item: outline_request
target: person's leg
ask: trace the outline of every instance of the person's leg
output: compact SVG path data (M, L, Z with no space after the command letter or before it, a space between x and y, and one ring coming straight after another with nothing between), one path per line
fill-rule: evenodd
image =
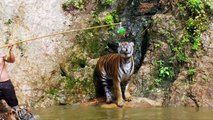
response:
M11 107L17 106L18 104L18 102L14 88L14 87L11 82L12 81L7 81L5 84L4 89L2 93L3 93L3 96L7 104Z

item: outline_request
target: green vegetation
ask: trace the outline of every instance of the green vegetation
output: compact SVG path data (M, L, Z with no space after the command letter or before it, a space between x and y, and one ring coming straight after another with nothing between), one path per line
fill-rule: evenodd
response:
M159 67L159 76L161 79L170 78L174 77L174 73L172 68L171 67L167 67L164 62L165 61L160 60L158 61Z
M47 93L53 96L56 96L57 94L57 90L56 89L52 89Z
M62 7L63 7L64 10L70 10L68 9L73 8L83 10L85 6L85 2L87 1L83 0L65 0Z
M48 91L48 94L56 100L56 101L60 99L61 96L65 96L65 102L67 99L70 103L70 100L75 100L75 102L79 102L79 101L83 100L82 96L89 98L93 98L94 96L94 87L92 77L84 74L90 73L91 72L89 68L85 66L88 66L88 64L85 53L79 48L73 48L78 52L73 52L69 60L69 66L61 66L61 75L62 77L55 86L51 87L53 88Z
M105 23L108 24L112 24L113 22L113 16L110 14L106 16Z
M208 82L212 79L211 78L209 75L203 75L202 77L203 81Z
M196 69L192 68L190 68L189 70L188 68L187 75L187 76L190 81L193 81L193 78L196 73Z
M69 91L71 90L75 91L79 89L81 89L81 93L83 92L87 92L85 93L89 92L94 91L89 89L93 89L92 80L84 79L83 80L71 78L72 77L65 77L60 80L61 84L63 81L65 84L65 90Z
M88 51L87 52L91 58L96 58L102 55L107 53L108 46L106 45L109 43L115 42L116 41L112 41L112 36L116 36L114 35L116 34L114 30L115 26L109 26L109 27L98 29L88 30L83 32L76 37L76 42L84 51ZM90 22L91 25L94 26L100 25L111 24L119 22L119 17L116 11L117 10L110 9L110 10L107 8L99 6L98 10L95 11L93 15L93 18Z
M72 69L73 70L71 71L76 72L80 71L80 69L85 67L87 64L86 58L83 58L83 55L82 58L74 56L73 57L71 61L72 66L73 64Z
M106 51L106 50L108 42L112 42L113 41L109 38L114 35L113 31L115 27L114 26L110 26L105 28L89 30L84 31L76 36L76 42L84 51L88 51L87 52L91 58L95 58L107 52ZM110 7L116 1L112 0L103 0L100 5L99 3L96 8L96 9L93 14L93 19L88 23L92 26L102 25L107 24L111 24L119 22L119 17L116 10L115 9ZM71 11L75 9L78 9L83 10L89 1L83 0L64 0L63 6L64 11ZM74 68L75 70L79 70L77 69L80 67L76 66Z
M207 5L205 0L186 0L179 2L178 6L181 11L182 13L183 11L182 17L185 21L186 20L184 31L184 36L182 39L182 41L189 42L191 43L191 48L196 51L200 49L201 47L201 33L207 30L209 26L208 9L209 6Z
M154 80L154 86L157 87L162 87L163 84L164 86L164 84L172 81L174 77L174 70L171 66L171 65L168 64L168 66L163 60L159 60L158 62L157 60L158 72L157 74L158 76L159 77Z
M172 83L175 79L176 74L180 72L180 68L184 68L188 71L187 72L188 81L193 81L193 77L196 75L196 71L195 66L192 61L192 58L196 57L200 57L196 54L202 51L201 46L202 46L201 39L201 34L209 28L209 15L212 14L212 2L209 1L211 0L179 0L177 4L178 5L179 13L179 17L183 22L182 21L183 29L183 35L180 39L175 31L173 32L169 30L165 31L163 34L166 38L169 46L171 50L171 55L162 59L162 55L159 59L157 63L158 69L158 73L155 79L153 84L157 87L161 87L166 81L171 81ZM160 50L160 43L155 43L155 47ZM170 24L176 24L176 20L172 20L171 19ZM153 90L153 86L151 86L152 88Z
M94 91L93 83L91 79L81 79L83 80L77 79L73 79L75 78L64 76L66 77L64 77L59 81L59 85L50 90L48 93L49 94L56 99L58 98L56 97L60 97L60 94L63 94L67 96L75 98L76 97L80 94L81 95L89 95L91 98L95 96ZM63 87L64 88L60 88L60 84L64 84ZM60 93L61 89L62 89L63 93Z
M81 34L76 37L76 42L83 50L88 52L89 56L92 58L96 58L101 55L106 51L107 43L107 41L105 39L101 30L100 31L98 30L89 30L91 31L86 31L86 32Z
M105 0L104 4L108 5L112 5L114 1L115 0Z

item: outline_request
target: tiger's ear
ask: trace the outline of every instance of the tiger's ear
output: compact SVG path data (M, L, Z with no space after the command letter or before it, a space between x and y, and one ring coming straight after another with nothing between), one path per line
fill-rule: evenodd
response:
M132 46L134 46L134 43L132 42L128 43Z
M11 107L11 112L16 113L16 108L14 106L12 109Z
M120 43L119 41L117 44L118 47L122 45L121 41Z

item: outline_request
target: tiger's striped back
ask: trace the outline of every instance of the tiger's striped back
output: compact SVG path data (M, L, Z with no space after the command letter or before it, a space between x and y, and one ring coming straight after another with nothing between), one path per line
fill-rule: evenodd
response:
M101 57L98 61L96 67L96 73L99 78L101 78L102 82L103 85L107 85L107 80L112 80L114 76L115 77L118 77L118 79L121 83L122 82L126 80L129 79L129 78L132 74L134 70L134 62L132 57L130 58L124 58L119 54L113 53L115 54L109 54ZM125 61L129 61L130 67L127 68L129 68L128 71L125 67L126 64L125 63L124 65Z

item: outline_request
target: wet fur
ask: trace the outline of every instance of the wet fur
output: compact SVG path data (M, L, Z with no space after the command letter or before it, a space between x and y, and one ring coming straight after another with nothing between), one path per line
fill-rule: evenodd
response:
M15 114L16 119L19 120L34 120L34 117L31 111L27 105L23 104L16 106L12 108L12 109Z
M0 120L18 120L15 118L15 114L16 113L12 112L12 110L9 111L5 113L1 113L0 116Z
M19 105L12 108L5 113L0 114L0 120L34 120L33 114L31 112L27 106L23 104L24 105Z

